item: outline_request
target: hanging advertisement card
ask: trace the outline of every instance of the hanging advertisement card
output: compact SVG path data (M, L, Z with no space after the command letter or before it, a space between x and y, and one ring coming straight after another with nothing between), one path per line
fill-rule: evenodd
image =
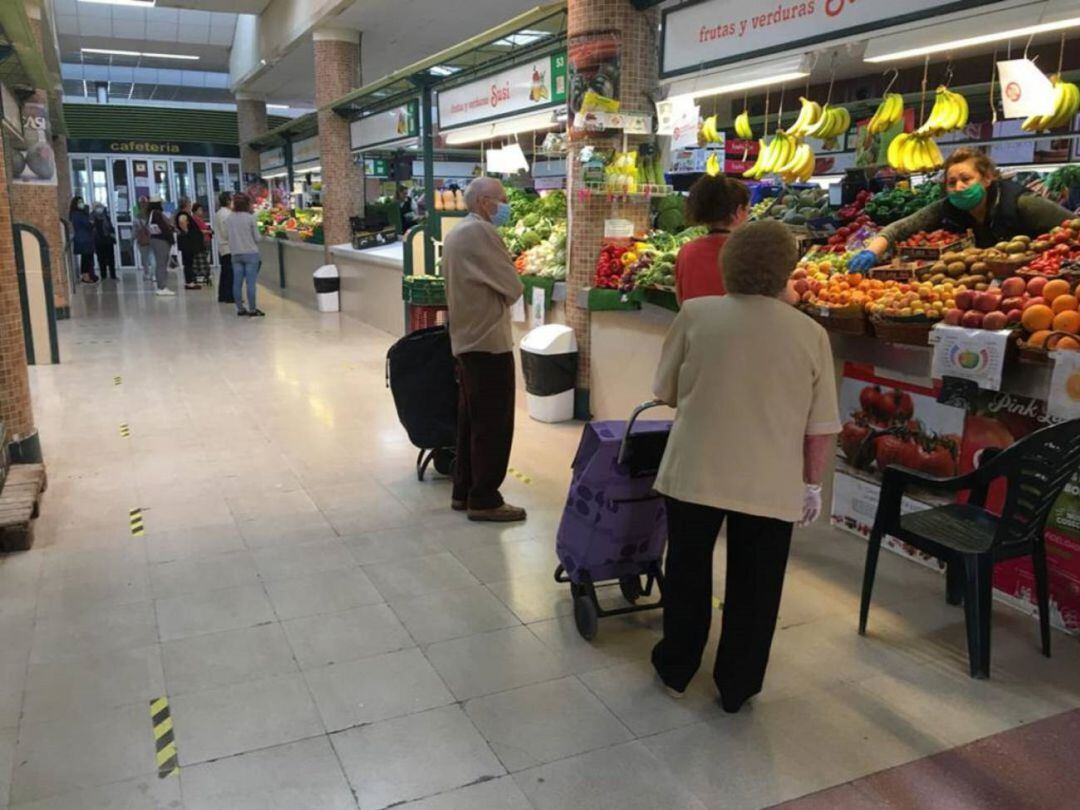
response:
M419 132L418 102L414 100L407 104L360 118L350 123L350 141L352 150L361 150L384 144L416 137Z
M1053 108L1053 86L1048 78L1030 59L1021 59L998 61L997 66L1003 113L1006 118L1025 118L1029 116L1044 114Z
M8 145L12 147L11 158L11 182L15 184L40 185L56 186L57 180L55 157L51 144L49 121L47 105L43 102L27 101L22 106L22 144L16 144L14 138L9 139Z
M1013 335L1011 330L992 331L981 329L972 329L936 324L930 332L929 341L934 348L931 373L933 378L955 377L973 381L981 388L993 391L1000 390L1006 352L1009 342Z
M1080 353L1069 351L1057 351L1052 353L1055 363L1050 385L1047 407L1049 414L1054 418L1064 420L1080 418Z
M621 41L613 34L605 33L577 38L568 49L569 77L569 90L568 99L570 120L574 121L578 113L614 113L620 110Z

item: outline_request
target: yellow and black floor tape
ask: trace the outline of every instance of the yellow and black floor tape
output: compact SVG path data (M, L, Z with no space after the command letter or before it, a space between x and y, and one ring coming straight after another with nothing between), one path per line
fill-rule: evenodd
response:
M122 438L129 438L131 434L130 428L127 423L122 423L119 427L119 433Z
M150 702L153 729L156 751L156 761L159 778L163 779L173 775L178 775L180 771L172 721L169 704L167 697L162 697Z
M508 473L521 482L525 484L532 484L532 479L528 476L512 467L508 468Z
M129 523L132 536L143 536L145 532L141 508L129 509Z
M712 597L712 602L713 608L719 610L723 608L723 603L718 596Z
M122 384L122 377L120 376L114 376L114 386L118 386Z

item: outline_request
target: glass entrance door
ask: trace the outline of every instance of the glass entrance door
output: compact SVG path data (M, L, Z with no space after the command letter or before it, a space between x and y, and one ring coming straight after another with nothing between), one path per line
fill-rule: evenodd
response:
M111 211L113 216L117 242L116 246L118 267L122 268L135 266L135 254L133 224L133 198L131 190L129 166L127 158L112 158L111 162L112 178L112 200Z
M174 199L171 190L168 161L164 160L156 160L152 162L152 196L156 196L160 198L164 208L167 213L171 212L173 208L172 204Z
M200 203L203 207L207 217L212 217L215 208L211 205L210 181L208 165L205 161L193 161L194 179L194 187L195 193L194 200Z
M172 170L176 196L175 201L178 207L181 200L186 198L189 202L194 200L194 190L190 163L186 160L172 160Z
M87 158L83 157L76 157L71 159L71 171L72 193L73 197L77 196L88 202L90 198L90 186L88 164Z

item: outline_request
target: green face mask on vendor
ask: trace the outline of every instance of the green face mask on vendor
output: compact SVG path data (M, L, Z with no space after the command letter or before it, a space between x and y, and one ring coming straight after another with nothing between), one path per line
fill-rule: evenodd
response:
M964 211L970 211L978 206L985 196L986 190L982 184L977 182L970 185L962 191L955 191L948 194L948 201L957 208Z

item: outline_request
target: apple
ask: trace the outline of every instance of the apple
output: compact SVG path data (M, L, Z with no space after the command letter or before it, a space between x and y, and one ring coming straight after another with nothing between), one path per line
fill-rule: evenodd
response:
M963 313L961 324L963 327L970 328L981 328L984 320L984 315L982 312L974 310L970 310Z
M1042 296L1030 298L1024 305L1023 310L1038 305L1045 305L1045 300Z
M951 326L960 326L963 318L964 312L957 308L948 310L944 317L944 323Z
M791 274L791 278L795 280L803 279L807 278L807 272L805 268L798 268Z
M1017 277L1011 277L1002 282L1000 289L1002 295L1006 298L1010 298L1020 296L1025 292L1027 286L1024 279Z
M1007 313L1013 310L1022 310L1025 302L1023 297L1018 296L1014 297L1008 297L1001 300L999 307L1000 310Z
M989 313L997 310L1002 300L1000 295L990 292L981 292L976 295L975 302L975 308L984 313Z
M796 279L792 285L795 292L800 296L809 291L809 285L805 278Z
M956 294L955 299L957 308L964 311L972 309L975 302L975 291L965 290Z
M1039 276L1029 280L1027 284L1027 291L1034 297L1043 295L1042 294L1043 289L1049 280L1045 277Z
M1010 325L1020 323L1022 319L1022 309L1012 309L1007 314L1007 325Z
M995 331L1003 329L1008 325L1008 317L1005 312L997 311L992 311L987 313L983 319L982 326L985 329Z

